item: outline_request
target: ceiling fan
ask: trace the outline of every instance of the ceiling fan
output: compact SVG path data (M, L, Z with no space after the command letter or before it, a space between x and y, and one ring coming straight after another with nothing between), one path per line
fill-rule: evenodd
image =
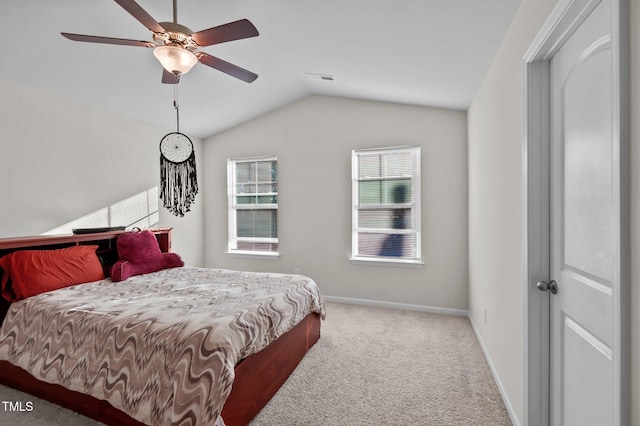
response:
M113 0L117 3L152 32L153 42L107 37L66 33L60 33L66 38L77 41L134 46L150 48L154 48L154 56L159 60L163 67L162 83L171 84L179 83L181 75L186 74L198 62L246 82L251 83L257 78L257 74L203 52L197 51L198 48L236 40L259 36L258 30L249 20L243 19L196 32L184 26L177 23L177 0L173 0L173 22L158 22L133 0Z

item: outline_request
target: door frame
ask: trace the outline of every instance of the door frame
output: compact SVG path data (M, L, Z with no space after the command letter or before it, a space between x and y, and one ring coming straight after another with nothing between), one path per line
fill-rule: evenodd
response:
M549 152L550 60L569 37L602 0L560 0L523 57L523 131L523 239L524 261L523 287L524 305L524 425L549 425L549 399L550 373L549 292L541 292L536 287L536 281L551 279L549 258L550 248L550 203ZM614 78L613 97L614 156L614 220L620 236L615 243L618 252L613 289L614 340L613 344L615 424L622 425L630 423L630 275L630 236L629 93L629 0L613 0L612 43L613 74Z

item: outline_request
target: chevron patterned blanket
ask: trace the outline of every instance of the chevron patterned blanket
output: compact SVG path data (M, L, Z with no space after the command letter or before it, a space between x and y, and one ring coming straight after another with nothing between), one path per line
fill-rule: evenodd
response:
M255 273L203 268L181 267L133 277L117 283L108 279L43 293L12 304L0 331L0 358L24 369L40 380L60 385L105 400L137 420L149 424L213 425L217 421L234 379L234 367L241 359L259 351L290 329L311 312L317 312L324 318L324 302L315 281L303 276L267 273Z

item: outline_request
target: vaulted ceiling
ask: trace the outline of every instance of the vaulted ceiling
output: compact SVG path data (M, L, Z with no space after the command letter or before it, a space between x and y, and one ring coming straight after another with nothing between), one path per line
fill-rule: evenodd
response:
M178 87L161 83L162 70L151 49L70 41L59 34L65 32L152 41L150 31L112 0L0 0L0 36L3 41L3 55L0 78L76 100L168 128L176 128L173 101L177 94L180 107L180 131L204 138L311 94L320 94L466 110L484 76L521 0L290 0L178 0L177 22L196 31L247 17L257 28L260 36L206 47L201 50L259 74L258 80L249 84L200 64L183 76ZM171 0L138 0L139 4L158 22L173 20ZM321 79L321 75L332 76L333 80Z

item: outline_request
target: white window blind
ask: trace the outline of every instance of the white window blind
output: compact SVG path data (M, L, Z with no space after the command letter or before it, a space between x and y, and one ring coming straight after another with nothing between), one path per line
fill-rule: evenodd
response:
M357 260L374 260L404 263L421 263L420 212L420 146L405 147L361 150L353 150L352 155L352 193L353 199L352 222L352 259Z
M229 230L229 252L238 253L273 255L278 255L278 228L277 219L278 201L277 158L273 157L228 160Z

